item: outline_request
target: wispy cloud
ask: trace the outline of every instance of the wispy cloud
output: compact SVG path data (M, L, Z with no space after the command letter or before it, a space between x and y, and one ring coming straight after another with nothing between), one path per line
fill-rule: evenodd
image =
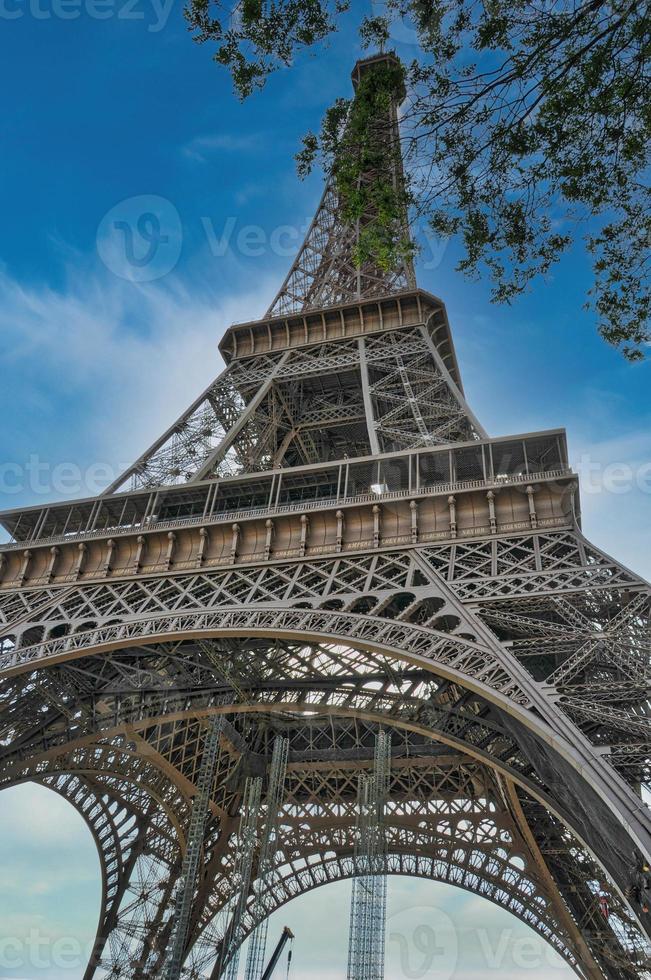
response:
M579 426L572 442L571 461L580 478L581 498L584 532L602 549L645 578L651 581L651 556L646 532L651 508L651 429L641 429L613 437L600 439L582 432Z
M234 322L252 319L263 309L273 293L272 282L258 281L255 287L217 297L205 284L194 289L171 276L155 283L133 284L99 271L87 274L72 273L66 288L58 290L45 286L24 286L5 271L0 271L0 355L4 361L6 382L0 390L0 406L5 420L2 452L5 459L32 452L81 463L102 462L118 468L132 461L172 422L223 367L216 345L227 327Z
M251 133L238 135L229 133L197 136L181 148L182 155L195 162L206 163L208 158L216 154L229 153L243 153L250 152L264 145L264 141L261 135L257 133Z
M101 900L101 875L95 843L81 816L64 800L51 790L30 783L2 791L0 811L0 944L3 954L0 958L0 975L16 979L20 976L43 980L70 980L81 975L96 930ZM64 963L57 955L72 945L79 952L72 962Z

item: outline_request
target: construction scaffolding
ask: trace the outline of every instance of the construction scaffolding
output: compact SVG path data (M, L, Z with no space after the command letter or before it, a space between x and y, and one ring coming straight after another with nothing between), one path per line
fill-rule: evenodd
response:
M387 881L387 849L385 827L385 809L389 786L391 747L390 735L381 730L376 737L373 775L359 776L357 826L355 856L355 875L353 879L350 920L348 980L384 980L384 967Z
M264 968L264 959L267 941L268 921L265 911L264 896L272 882L275 852L278 835L278 824L279 812L282 805L289 748L289 739L277 735L274 744L268 782L266 819L261 839L257 881L254 886L254 902L253 906L254 918L260 923L251 935L246 962L245 980L261 980Z
M243 938L242 931L242 924L250 889L253 863L258 841L258 827L261 803L262 777L247 777L245 785L238 837L238 847L236 868L233 880L233 892L236 896L233 913L222 944L221 959L217 975L223 976L228 980L236 980L238 973L241 943Z
M193 902L211 795L218 758L220 738L223 726L223 715L214 716L210 721L197 782L197 793L194 800L190 819L186 852L183 858L181 873L175 894L170 950L164 969L164 980L179 980L183 961L190 917Z

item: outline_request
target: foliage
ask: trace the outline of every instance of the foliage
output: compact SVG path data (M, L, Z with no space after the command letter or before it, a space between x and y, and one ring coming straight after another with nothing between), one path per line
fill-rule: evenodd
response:
M412 204L440 235L458 235L465 249L460 269L470 276L488 272L495 301L509 303L538 276L546 274L574 241L581 239L594 264L595 280L587 302L596 313L601 334L631 359L640 358L649 342L651 213L647 176L651 107L649 76L651 12L648 2L631 0L387 0L392 15L409 17L419 40L405 74L409 94L402 121L403 153L411 178ZM200 41L218 40L217 60L231 68L238 93L245 96L281 64L289 64L297 47L315 45L336 29L347 4L315 0L243 3L227 32L209 17L210 10L222 6L212 0L190 0L188 18ZM308 134L298 165L303 174L320 154L334 174L351 219L375 206L379 217L364 228L363 252L387 263L404 244L387 232L403 202L381 182L376 191L360 187L360 152L379 174L377 141L364 141L362 129L376 100L384 99L391 81L379 78L366 90L362 84L353 105L340 101L327 113L320 135ZM392 32L388 19L374 16L362 24L362 39L368 45L384 45Z
M297 48L310 47L321 41L336 28L336 19L349 8L349 0L283 0L274 3L263 0L242 0L233 7L218 0L189 0L185 10L185 17L198 43L217 42L215 61L230 68L236 91L241 99L249 96L255 89L263 86L269 75L283 65L289 65Z
M305 139L303 151L297 156L300 175L308 173L318 152L324 155L328 170L334 177L345 223L359 228L354 260L360 268L370 264L386 272L410 259L414 248L404 221L410 201L406 183L394 181L394 175L402 167L400 147L391 142L391 114L404 97L404 68L396 59L368 67L360 76L353 101L340 99L326 112L320 139L310 133Z

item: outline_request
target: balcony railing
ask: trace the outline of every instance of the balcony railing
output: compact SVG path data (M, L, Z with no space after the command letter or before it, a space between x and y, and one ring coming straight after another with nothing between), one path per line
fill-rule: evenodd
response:
M88 540L130 535L138 533L167 531L186 527L201 526L207 527L225 523L236 523L240 521L286 516L330 509L411 499L460 493L471 491L496 489L539 482L543 480L547 482L570 477L573 473L569 466L535 473L510 474L493 480L478 479L435 484L426 487L361 493L345 496L300 501L295 503L281 503L274 505L225 511L208 516L200 515L164 520L152 518L136 523L117 525L38 538L32 541L26 540L0 545L0 551L7 551L25 549L31 545L48 546L80 540Z

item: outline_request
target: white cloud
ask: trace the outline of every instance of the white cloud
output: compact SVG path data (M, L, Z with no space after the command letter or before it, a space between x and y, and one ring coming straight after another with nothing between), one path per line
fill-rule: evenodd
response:
M191 160L202 163L207 162L208 157L216 153L229 153L234 152L243 153L252 151L264 145L264 141L260 134L252 133L237 135L228 133L197 136L181 148L182 155Z
M73 275L65 291L43 287L24 287L5 272L0 272L0 331L2 354L8 379L0 400L5 402L5 431L15 425L13 436L25 454L55 452L59 459L124 467L139 455L187 406L224 367L216 346L230 323L253 319L263 311L274 291L271 282L257 281L254 287L216 298L205 289L193 292L171 275L156 283L132 284L107 274ZM72 418L59 419L65 408ZM12 416L19 402L21 414Z
M583 530L597 545L642 576L651 579L651 556L648 545L649 514L651 507L651 432L645 429L610 438L595 439L578 432L573 439L572 462L580 477Z
M1 820L5 833L9 830L17 847L27 842L32 846L37 843L39 847L58 848L70 845L78 845L80 836L90 834L82 820L76 813L69 803L56 793L44 787L27 782L2 795Z

